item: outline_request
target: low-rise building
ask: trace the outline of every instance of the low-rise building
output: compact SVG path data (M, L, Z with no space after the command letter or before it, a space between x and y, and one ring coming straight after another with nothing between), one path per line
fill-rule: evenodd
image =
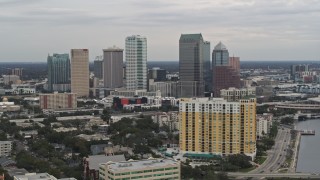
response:
M6 169L10 167L14 167L16 166L16 162L11 159L7 157L3 156L1 157L0 155L0 167L4 168Z
M53 92L55 93L47 94L40 94L40 108L43 109L73 109L77 108L77 95L74 93L63 93Z
M0 102L0 112L11 112L20 111L20 106L14 104L14 102L8 102L8 99L7 98L3 98L3 100L4 101Z
M36 93L36 89L35 85L25 84L13 84L11 85L12 89L12 94L21 95L31 94L35 94Z
M83 159L84 175L84 179L97 180L99 179L99 164L111 161L112 162L118 162L125 161L125 159L124 155L113 155L109 156L103 155L95 155L93 156L86 157Z
M178 130L179 130L179 125L180 127L179 120L179 112L167 112L169 113L164 112L161 112L157 113L153 116L152 116L154 123L160 124L159 125L160 127L167 126L168 126L171 131Z
M148 90L117 90L110 92L110 95L113 96L122 96L126 97L143 96L152 96L161 97L161 93L160 91L148 92L146 91Z
M58 179L52 175L51 175L47 173L28 173L24 175L20 175L14 176L14 180L77 180L74 178L70 178Z
M272 122L273 114L269 113L266 113L262 114L257 114L256 121L256 125L257 131L256 129L257 134L257 138L259 139L264 136L270 133L271 125L272 127Z
M236 88L232 87L228 89L224 89L220 90L220 96L226 100L229 101L239 101L239 100L249 96L256 96L256 91L255 87L245 88L237 89L239 88Z
M56 180L58 179L53 176L47 173L28 173L24 175L20 175L14 176L14 180Z
M122 179L141 179L145 180L166 179L175 179L179 180L181 177L180 162L170 159L153 159L151 158L146 160L139 160L135 161L131 160L122 162L109 162L100 164L99 175L101 180Z
M177 97L178 95L178 82L172 81L167 81L155 82L154 79L150 79L149 82L149 91L155 91L153 92L159 91L161 92L161 96L164 97Z
M3 75L3 83L6 85L12 84L21 83L20 77L16 75Z
M12 147L12 141L0 141L0 157L3 156L9 156L11 155Z

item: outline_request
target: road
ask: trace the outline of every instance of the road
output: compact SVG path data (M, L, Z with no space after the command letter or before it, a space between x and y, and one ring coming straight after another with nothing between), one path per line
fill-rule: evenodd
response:
M271 173L277 171L285 161L286 159L286 152L290 142L291 137L290 130L291 129L285 128L280 128L277 135L275 140L275 144L272 148L272 149L267 152L268 156L264 163L262 164L257 168L250 172L249 171L250 174L261 173Z
M227 173L229 177L233 177L250 178L248 177L257 178L261 179L260 178L271 177L275 177L282 178L280 177L293 178L301 178L320 179L320 175L319 174L301 173L250 173L252 174L246 173Z

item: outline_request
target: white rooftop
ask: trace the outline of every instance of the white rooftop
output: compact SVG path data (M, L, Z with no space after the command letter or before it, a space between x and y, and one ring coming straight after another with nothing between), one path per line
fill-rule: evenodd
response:
M18 180L58 180L55 177L47 173L27 173L29 174L14 176L15 178L13 179Z
M0 141L0 144L5 144L12 143L12 141Z
M179 162L171 159L156 159L150 158L152 159L133 161L135 160L131 160L123 162L116 162L118 163L111 162L104 164L107 165L108 165L110 170L117 171L129 171L143 169L149 169L162 167L173 166L179 166L180 164Z
M99 164L111 161L114 162L126 161L125 160L125 158L123 154L121 155L112 155L114 156L98 155L90 156L85 160L89 161L89 169L92 169L99 170Z

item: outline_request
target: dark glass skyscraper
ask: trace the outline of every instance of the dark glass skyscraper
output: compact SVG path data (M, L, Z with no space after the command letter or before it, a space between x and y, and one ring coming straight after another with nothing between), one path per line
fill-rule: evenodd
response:
M203 71L203 49L204 43L203 38L201 34L182 34L179 41L179 75L180 79L179 86L179 97L199 97L203 96L204 92Z
M95 59L97 60L94 60L94 76L97 78L102 79L103 77L103 61L99 59Z
M212 71L211 66L212 68L211 61L211 55L210 46L210 42L206 41L205 41L203 45L203 74L205 89L203 89L207 92L211 92L212 90Z
M47 61L48 69L48 90L51 91L66 91L70 90L70 61L69 54L53 54L52 56L48 55Z

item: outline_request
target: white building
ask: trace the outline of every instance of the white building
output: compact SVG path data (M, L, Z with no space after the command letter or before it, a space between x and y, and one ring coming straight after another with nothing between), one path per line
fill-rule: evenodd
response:
M3 100L4 101L0 102L0 112L7 112L20 111L20 107L19 105L15 105L14 102L8 102L8 99L7 98L3 98Z
M272 122L273 114L269 113L266 113L262 114L257 114L256 121L257 125L256 126L257 130L256 131L258 139L259 139L264 136L268 134L269 132L270 134L270 129L272 125Z
M143 36L138 35L134 35L126 38L125 52L126 62L126 87L128 90L147 89L147 38Z
M11 155L12 147L12 141L0 141L0 157L3 156L9 156Z
M228 101L238 101L243 98L250 96L256 96L256 89L255 87L245 88L238 89L233 87L228 88L230 89L224 89L220 90L220 93L221 97Z
M3 83L6 85L12 84L21 83L20 77L16 75L3 75Z
M55 177L47 173L28 173L24 175L20 175L14 176L14 180L77 180L74 178L68 178L58 179Z
M24 84L13 84L11 85L12 89L12 94L18 94L20 95L25 94L35 94L36 92L36 87L34 85Z
M153 122L159 124L160 127L164 126L168 126L171 131L178 130L179 130L179 125L180 127L179 120L179 112L171 112L165 113L167 112L158 112L160 113L156 113L153 117L152 115L153 121Z
M146 91L148 90L115 90L117 91L112 91L110 92L110 96L115 96L132 97L137 96L141 97L146 96L152 96L161 97L161 93L160 91L148 92Z
M149 91L160 91L162 97L176 97L178 96L177 91L177 87L178 83L173 81L158 82L154 82L154 79L150 79L149 82Z
M175 179L179 180L181 177L180 163L177 161L169 159L153 159L151 158L146 160L138 160L136 161L132 160L121 162L109 162L100 164L99 171L99 180L124 179L141 179L145 180L166 179Z

